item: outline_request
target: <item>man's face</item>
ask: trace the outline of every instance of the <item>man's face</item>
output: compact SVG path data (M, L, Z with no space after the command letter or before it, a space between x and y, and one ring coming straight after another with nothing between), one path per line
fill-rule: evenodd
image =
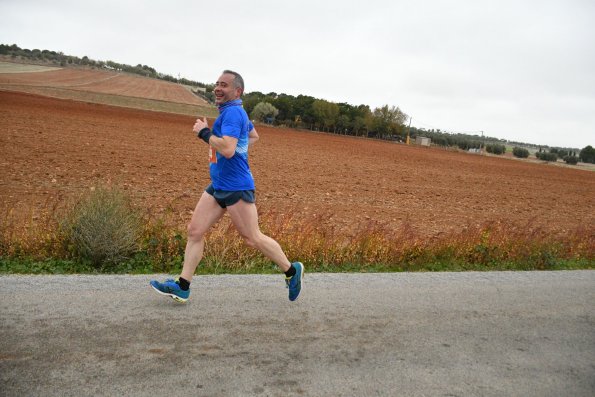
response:
M241 88L234 88L233 81L234 83L235 76L231 74L222 74L215 84L214 92L215 96L215 103L218 105L240 98L241 94Z

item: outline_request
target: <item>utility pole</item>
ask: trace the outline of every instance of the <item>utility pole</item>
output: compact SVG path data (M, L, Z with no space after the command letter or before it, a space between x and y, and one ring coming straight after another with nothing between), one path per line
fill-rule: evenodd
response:
M410 119L407 133L406 144L409 145L410 143L410 129L412 117L410 117Z

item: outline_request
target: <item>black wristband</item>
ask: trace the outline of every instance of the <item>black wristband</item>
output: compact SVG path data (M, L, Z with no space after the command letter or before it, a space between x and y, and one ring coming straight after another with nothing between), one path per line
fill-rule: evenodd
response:
M212 134L211 130L207 127L205 127L198 132L197 136L207 143L208 145L209 141L209 140Z

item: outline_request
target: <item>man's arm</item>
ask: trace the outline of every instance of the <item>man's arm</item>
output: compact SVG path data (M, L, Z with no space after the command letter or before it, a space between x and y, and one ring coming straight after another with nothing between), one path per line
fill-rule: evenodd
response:
M258 141L259 137L259 136L255 128L253 128L249 133L248 137L249 139L249 145L251 145Z
M192 130L199 135L198 136L206 142L210 144L215 150L228 159L232 157L235 153L236 148L238 140L235 138L227 136L220 138L212 134L208 128L206 117L203 117L203 119L197 119L195 124Z
M212 135L209 140L209 144L218 152L226 158L228 159L232 157L235 153L237 145L238 139L233 137L225 136L221 138L214 135Z

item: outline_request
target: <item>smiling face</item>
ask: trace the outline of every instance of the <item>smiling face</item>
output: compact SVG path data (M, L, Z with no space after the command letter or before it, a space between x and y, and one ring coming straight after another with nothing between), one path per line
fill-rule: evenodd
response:
M215 85L214 91L215 97L215 103L218 105L240 98L243 90L239 87L235 87L234 83L235 81L235 76L231 74L225 73L220 76Z

